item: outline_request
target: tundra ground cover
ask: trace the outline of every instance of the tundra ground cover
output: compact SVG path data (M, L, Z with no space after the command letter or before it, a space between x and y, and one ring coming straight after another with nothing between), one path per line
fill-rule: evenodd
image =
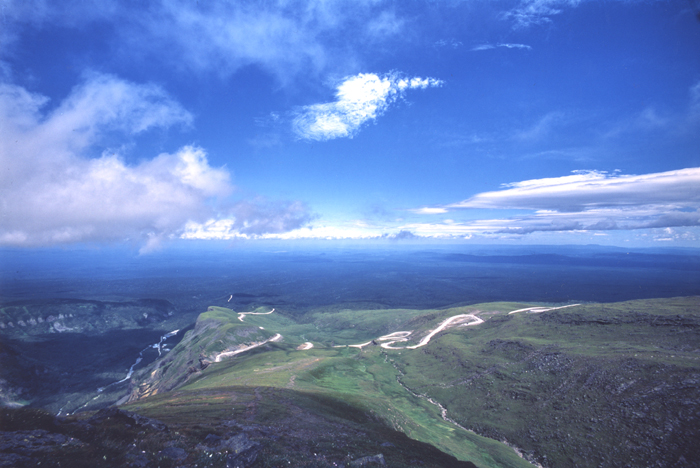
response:
M354 310L333 308L314 310L296 320L280 310L270 315L249 315L235 326L262 327L266 332L283 334L283 341L263 345L227 360L194 371L178 392L197 392L239 386L250 388L276 388L337 400L417 440L424 441L460 459L472 461L479 466L529 466L500 440L516 446L528 459L546 466L580 466L593 460L605 466L615 466L623 460L677 462L694 456L692 438L697 430L698 391L700 339L700 322L698 297L607 304L587 304L535 313L508 314L531 305L516 303L493 303L447 309L419 310L392 309ZM448 319L461 314L473 314L485 321L477 326L452 326L435 335L427 345L414 349L384 349L376 338L401 330L411 332L409 344L416 344ZM237 315L215 308L199 317L201 321ZM134 403L148 413L148 399ZM313 349L297 349L303 342L313 342ZM367 344L359 348L348 346L354 343ZM177 349L165 360L177 357Z

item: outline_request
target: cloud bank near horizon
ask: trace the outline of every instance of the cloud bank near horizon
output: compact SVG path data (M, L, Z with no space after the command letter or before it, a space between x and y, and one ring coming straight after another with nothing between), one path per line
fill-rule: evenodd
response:
M117 134L127 144L131 137L154 128L165 128L175 125L191 125L193 117L158 86L132 83L113 76L91 73L51 112L42 112L49 99L12 84L0 84L0 168L0 246L34 246L86 242L133 241L150 249L166 238L179 236L189 222L202 222L213 217L235 217L237 225L243 232L258 234L297 228L311 218L305 207L292 204L278 205L275 210L255 201L239 201L227 210L215 210L234 190L228 169L210 167L205 149L191 145L185 146L173 153L163 153L135 164L127 164L118 150L104 150L99 157L90 157L106 134Z
M417 214L432 215L467 209L512 210L526 210L534 213L503 219L485 219L460 223L437 224L433 223L415 223L406 227L418 231L438 232L443 227L444 231L463 234L476 233L507 234L521 235L536 232L562 232L580 230L602 231L689 227L700 227L700 168L689 168L679 170L640 175L629 175L609 174L599 171L575 171L573 175L551 178L535 179L505 184L503 190L479 193L463 201L438 207L426 207L410 210Z
M640 175L613 175L598 171L575 171L572 175L560 177L528 180L504 185L505 190L480 193L461 202L447 205L448 208L485 208L547 210L578 212L594 208L653 206L664 206L677 209L686 208L698 209L700 202L700 168L688 168L679 170Z
M219 219L213 218L200 223L193 221L187 223L180 237L182 239L218 240L225 240L241 238L249 239L281 234L301 228L309 223L314 217L307 206L300 202L272 201L259 197L252 200L243 200L232 205L227 211L227 216Z
M521 238L525 235L540 233L586 233L590 236L605 235L614 231L631 231L648 230L642 236L654 241L680 240L694 242L700 239L700 168L689 168L680 170L640 175L607 174L601 171L576 171L571 175L559 177L527 180L502 185L504 190L480 193L461 202L446 205L405 210L420 218L415 221L397 219L390 223L369 223L359 220L351 222L329 223L321 219L305 218L304 224L283 232L269 232L258 237L266 239L460 239L504 240ZM216 239L251 238L232 228L232 223L225 221L198 226L192 225L183 238ZM493 216L482 215L477 219L462 221L450 219L434 222L426 221L437 216L444 216L470 209L489 210ZM521 210L532 212L505 218L498 216L498 210Z
M375 120L388 110L390 106L403 97L407 90L442 86L444 82L434 78L403 77L397 73L382 75L367 73L344 78L335 90L336 101L305 106L298 110L293 120L293 130L299 139L322 141L338 138L352 138L364 124Z

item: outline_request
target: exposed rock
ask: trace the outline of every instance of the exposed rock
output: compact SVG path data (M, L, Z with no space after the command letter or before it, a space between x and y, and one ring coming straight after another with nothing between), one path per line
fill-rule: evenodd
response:
M367 466L371 464L386 465L385 460L382 453L376 455L363 457L359 459L351 461L348 466L355 467Z
M253 447L239 454L235 455L229 455L226 459L226 468L246 468L250 466L254 463L257 458L260 448L258 447Z
M126 458L128 459L126 467L131 468L147 468L149 464L148 458L141 454L136 455L128 454Z
M89 423L98 423L110 418L122 418L137 426L154 429L161 432L168 432L168 427L160 421L137 414L132 412L119 409L115 407L108 407L97 412L94 416L89 419Z
M37 453L50 453L58 448L70 446L78 446L83 445L81 441L63 434L50 432L42 429L36 429L34 430L25 430L9 432L0 432L0 467L11 466L22 466L29 462L32 456ZM6 464L9 459L10 464Z
M245 468L251 465L256 459L262 447L259 442L251 441L246 433L241 433L227 438L223 438L214 434L210 434L206 436L203 442L197 445L196 449L200 451L211 452L227 452L231 453L226 457L227 468Z
M176 447L167 447L159 452L159 458L169 458L173 460L183 460L187 457L187 453L184 449Z

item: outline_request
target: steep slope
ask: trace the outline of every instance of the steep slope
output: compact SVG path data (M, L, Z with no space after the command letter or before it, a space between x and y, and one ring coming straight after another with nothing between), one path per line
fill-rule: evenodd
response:
M199 316L193 330L187 332L181 341L165 356L137 373L133 380L140 383L133 386L128 396L122 402L137 400L141 398L177 388L189 380L193 375L199 373L212 363L254 348L276 339L276 334L267 331L261 327L243 323L241 315L229 309L210 306L208 311ZM251 314L267 314L259 310Z
M150 299L120 302L73 299L20 300L0 305L0 405L30 405L65 414L86 407L98 408L114 403L125 394L126 384L112 385L125 378L131 365L139 356L146 362L157 358L160 350L143 348L159 342L162 336L192 321L181 316L169 301ZM179 337L171 336L170 342L176 341ZM108 388L102 392L97 391L101 388Z
M348 467L373 466L441 468L476 468L473 464L457 460L427 444L418 442L338 400L283 389L236 387L194 392L173 392L148 398L148 404L131 408L151 417L112 407L91 415L83 414L66 418L58 418L36 409L0 410L0 467L20 468L37 466L86 468L105 467L164 467L253 468L290 466L297 467Z
M415 338L406 344L417 344L450 315L459 315L460 309L445 311L386 310L379 314L375 311L334 310L330 315L319 310L311 314L312 321L298 323L278 311L274 313L255 312L243 314L220 308L212 308L201 315L195 327L170 354L134 378L131 408L150 414L152 398L139 398L140 390L158 388L158 369L169 368L163 375L174 383L176 373L185 384L175 392L187 401L190 392L214 392L218 395L233 387L282 389L307 398L340 400L349 408L392 430L400 431L415 440L426 442L461 460L473 462L480 466L528 467L528 463L518 457L512 449L498 442L475 435L441 419L439 409L434 405L410 394L398 382L397 373L380 352L381 348L372 338L393 328L410 326L416 329ZM251 347L249 342L240 340L232 331L252 328L283 336L278 340L266 339L261 346ZM187 358L194 362L199 357L206 364L193 373L186 368ZM250 349L234 356L224 349ZM221 340L225 335L230 339L225 348ZM216 363L212 356L227 356ZM169 393L157 392L165 398ZM211 352L213 343L219 346ZM168 417L161 413L156 417Z
M636 301L614 304L590 304L537 314L497 315L479 327L457 330L418 353L404 354L394 362L402 374L402 383L412 390L440 402L454 421L481 434L515 444L542 465L556 467L599 466L609 467L638 466L697 466L700 450L696 442L700 435L700 300L695 298Z
M640 466L691 466L700 456L694 442L700 435L700 301L697 297L609 304L593 304L552 307L498 302L444 310L346 310L338 308L318 309L295 321L282 312L244 317L217 307L204 314L180 353L194 363L201 356L206 364L215 355L256 342L265 344L188 372L185 359L159 373L177 353L162 359L150 372L162 378L177 393L184 402L194 394L227 397L226 388L286 389L315 397L342 401L355 411L477 466L530 466L499 440L514 445L523 456L546 467L600 466L605 467L628 466L631 461ZM239 326L243 331L264 328L265 336L236 336ZM139 411L151 412L151 399L133 400ZM274 342L269 338L278 334L284 337Z

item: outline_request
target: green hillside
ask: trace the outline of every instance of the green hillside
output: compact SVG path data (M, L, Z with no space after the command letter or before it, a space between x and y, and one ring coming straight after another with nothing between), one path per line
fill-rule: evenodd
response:
M111 447L114 467L140 457L147 466L275 467L284 466L421 466L468 467L693 466L700 455L696 442L700 433L700 297L556 306L512 303L492 303L437 310L382 309L352 310L337 306L316 309L295 317L281 309L262 308L241 312L215 306L200 315L193 329L168 353L132 377L129 401L120 408L163 422L169 429L168 435L137 430L138 423L126 412L87 421L107 434L88 447L94 456ZM78 433L85 415L61 423L65 434ZM115 418L135 429L114 436ZM133 447L147 447L137 453Z
M294 321L281 310L268 315L248 315L241 322L232 311L215 307L201 316L195 331L154 368L177 365L178 353L189 353L199 330L216 317L222 334L231 327L262 327L268 334L279 333L283 338L193 371L175 367L172 371L189 377L176 393L185 399L189 392L216 391L232 387L286 389L309 398L333 398L416 440L424 441L459 459L471 461L478 466L531 466L501 441L512 445L531 461L548 466L621 466L623 460L635 460L640 466L655 460L669 465L692 456L700 397L697 389L700 318L698 297L608 304L591 304L510 312L535 306L525 304L493 303L441 310L369 310L317 309ZM448 318L469 313L484 323L471 319L436 334L425 346L415 346ZM166 419L167 414L148 398L128 405L143 413ZM412 332L405 340L386 345L392 340L380 337L401 331ZM199 337L204 354L211 350L212 340L206 333ZM309 341L314 347L302 350Z

